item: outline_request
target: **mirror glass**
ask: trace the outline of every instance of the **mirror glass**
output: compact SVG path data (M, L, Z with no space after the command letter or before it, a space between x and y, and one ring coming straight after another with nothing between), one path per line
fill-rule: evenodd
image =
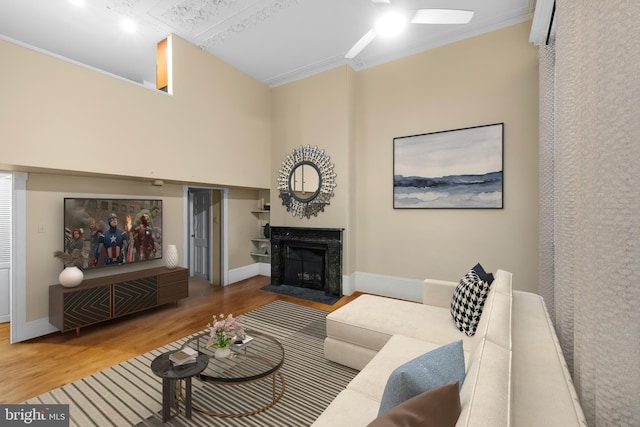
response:
M315 165L305 162L300 162L292 171L289 183L291 194L299 200L304 202L312 200L317 194L320 188L320 178L319 171Z
M336 186L336 174L330 159L323 150L315 146L306 145L295 149L287 155L281 166L277 179L278 183L277 187L282 203L291 214L303 218L309 218L323 211L334 195L333 191Z

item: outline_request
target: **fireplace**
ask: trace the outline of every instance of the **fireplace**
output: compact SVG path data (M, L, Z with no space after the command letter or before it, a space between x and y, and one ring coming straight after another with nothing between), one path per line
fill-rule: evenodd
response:
M287 285L308 288L323 291L328 295L342 296L342 229L330 228L270 227L271 251L271 275L272 285Z
M294 243L285 243L284 260L284 283L289 285L319 290L324 290L325 278L325 269L326 249L321 247L312 247L308 245L301 245Z

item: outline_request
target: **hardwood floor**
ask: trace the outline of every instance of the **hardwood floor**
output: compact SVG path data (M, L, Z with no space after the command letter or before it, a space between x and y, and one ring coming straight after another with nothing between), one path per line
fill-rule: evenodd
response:
M0 365L2 369L2 380L0 384L0 403L19 403L40 394L109 367L205 328L213 314L224 313L242 314L276 300L285 300L328 311L333 311L357 297L359 293L344 297L331 306L259 290L271 280L265 276L257 276L225 287L211 286L205 281L195 278L189 279L190 296L175 305L167 305L100 324L81 329L79 337L74 332L62 333L58 332L16 344L9 344L9 323L0 324Z

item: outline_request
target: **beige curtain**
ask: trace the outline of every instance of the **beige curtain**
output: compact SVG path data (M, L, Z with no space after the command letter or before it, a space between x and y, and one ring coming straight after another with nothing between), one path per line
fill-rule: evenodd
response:
M540 47L540 292L546 301L553 320L589 426L640 426L640 0L579 1L557 0L555 36L549 46Z

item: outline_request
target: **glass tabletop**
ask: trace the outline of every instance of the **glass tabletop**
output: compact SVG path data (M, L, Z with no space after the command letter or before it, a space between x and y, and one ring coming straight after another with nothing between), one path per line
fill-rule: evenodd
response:
M157 357L152 361L151 366L152 372L156 375L162 378L173 379L180 379L196 375L202 371L207 365L207 360L205 355L199 354L196 359L195 363L189 363L181 365L176 365L171 362L169 358L172 352L166 352Z
M255 331L247 330L247 337L252 339L241 345L232 344L230 347L232 351L229 357L222 359L216 359L214 355L216 347L206 347L209 336L208 332L197 334L186 342L182 347L191 347L209 356L208 366L199 374L199 378L204 381L230 383L251 381L268 376L278 371L284 362L284 349L280 342L272 336Z

